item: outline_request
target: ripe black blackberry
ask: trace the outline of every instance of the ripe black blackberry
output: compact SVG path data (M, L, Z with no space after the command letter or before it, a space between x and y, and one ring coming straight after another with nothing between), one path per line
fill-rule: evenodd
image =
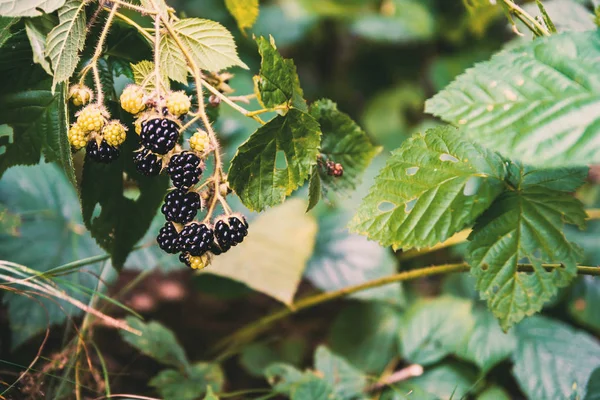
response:
M208 251L211 244L213 242L214 236L213 230L208 227L207 225L194 222L184 227L179 236L179 247L182 252L186 252L193 256L200 256L204 254Z
M107 164L115 160L119 157L120 153L119 149L115 147L111 146L104 140L102 140L99 146L95 138L88 141L86 148L86 156L90 157L94 161Z
M177 231L175 227L172 222L167 222L160 230L157 238L157 242L162 250L173 255L179 251L179 239L180 235Z
M141 151L136 153L134 157L134 164L136 165L136 169L141 173L147 176L155 176L159 174L162 168L162 160L158 156L144 147Z
M167 168L167 172L171 178L174 186L183 190L187 190L194 185L199 182L202 173L201 160L197 155L191 152L183 152L173 156L170 160Z
M183 224L190 222L194 219L201 204L200 195L195 192L187 192L177 189L166 195L164 203L161 210L167 221L170 221Z
M148 149L155 153L163 155L172 150L175 146L179 137L179 126L175 121L165 118L154 118L142 123L142 128L140 136L142 144Z

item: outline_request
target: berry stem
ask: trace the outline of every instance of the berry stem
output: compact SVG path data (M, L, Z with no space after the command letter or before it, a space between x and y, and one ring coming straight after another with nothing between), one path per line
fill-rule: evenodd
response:
M252 113L243 107L239 105L229 98L222 93L203 79L201 79L201 83L213 94L219 98L237 111L244 115L253 119L258 122L262 125L266 124L261 118L256 115L252 115Z
M154 35L154 65L155 85L157 96L157 105L161 98L162 86L160 71L160 16L157 14L154 19L154 24L155 28Z
M520 21L524 23L531 32L536 36L549 36L550 33L546 27L522 8L511 0L502 0L502 4L509 15L509 19L511 19L515 32L518 32L516 26L510 17L510 15L515 15Z
M182 133L190 127L195 123L201 118L199 115L195 115L195 116L180 128L180 133Z

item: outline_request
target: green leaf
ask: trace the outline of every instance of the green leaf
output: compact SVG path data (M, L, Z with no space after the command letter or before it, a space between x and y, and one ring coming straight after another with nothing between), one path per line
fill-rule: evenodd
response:
M248 68L238 57L235 43L233 37L229 31L219 23L205 19L193 18L184 18L173 23L174 30L196 64L201 69L216 72L234 66L239 66L246 69ZM181 50L171 36L165 35L161 41L161 50L166 53L161 56L161 65L167 66L170 61L180 69L178 78L182 78L181 60L186 60ZM169 74L172 79L179 80L173 77Z
M84 47L86 35L86 20L85 7L87 3L80 0L68 0L65 4L59 11L59 23L48 35L46 43L46 54L50 59L54 71L53 90L58 83L66 81L72 76L76 68L80 58L79 53Z
M566 286L576 275L576 261L580 256L578 248L567 240L563 232L564 223L574 224L582 228L585 224L586 214L581 203L570 194L551 189L536 183L529 184L524 169L512 164L510 168L510 177L514 190L505 192L499 197L485 214L481 216L469 238L468 261L472 267L471 272L477 281L476 286L480 292L482 299L487 299L489 308L500 321L501 326L505 331L523 318L540 310L545 302L549 300L557 293L558 287ZM518 263L525 258L533 265L534 273L518 272ZM542 267L542 263L561 263L561 267L548 272Z
M493 385L483 391L477 396L477 400L511 400L511 396L502 387Z
M319 228L314 251L308 265L305 275L313 285L324 291L332 291L363 283L367 281L391 275L396 272L396 261L389 249L384 248L362 236L349 233L345 227L348 220L348 215L340 211L331 211L319 219ZM359 292L350 296L357 299L368 300L378 300L400 305L405 303L404 294L400 282Z
M406 397L398 397L398 399L413 398L421 400L431 399L442 400L461 399L468 398L467 394L473 387L476 381L476 375L464 365L456 363L446 363L435 367L427 371L421 376L409 380L397 386L395 392L406 393L412 393Z
M283 58L278 52L273 38L267 39L259 36L256 40L261 58L261 67L259 75L255 77L256 92L259 102L266 108L273 108L282 105L293 106L303 111L307 110L306 102L303 98L303 93L293 60Z
M206 272L230 278L244 283L254 289L270 296L286 304L291 305L306 265L313 251L317 229L317 224L313 217L305 212L306 203L298 199L294 199L261 215L251 222L248 237L235 250L216 257ZM285 262L285 268L281 268L281 262Z
M8 124L13 130L13 134L0 152L0 176L10 167L16 165L30 165L38 163L43 152L47 161L55 161L62 167L70 181L75 185L76 183L70 148L67 135L66 89L62 84L53 95L50 89L50 81L46 80L47 76L41 69L26 67L31 65L31 52L26 36L22 34L12 38L9 42L10 46L5 47L0 53L0 59L11 58L11 63L3 64L0 60L0 74L12 77L7 81L0 96L0 124Z
M185 84L187 84L188 72L188 68L187 61L184 54L173 39L168 35L162 35L160 42L160 69L165 76L175 81ZM144 68L145 73L151 73L154 71L152 70L147 71L150 61L142 61L139 69ZM154 63L152 63L152 68L154 68Z
M215 395L213 391L212 386L207 386L206 395L205 394L204 400L219 400L219 397Z
M469 70L449 86L426 103L426 111L448 121L466 128L464 132L472 138L512 158L516 158L535 165L559 166L570 165L586 165L600 162L600 106L600 81L595 73L600 52L600 34L596 32L576 33L571 32L544 37L517 48L499 53L490 60Z
M150 380L149 385L155 387L164 400L195 400L206 393L208 398L208 390L220 392L224 382L224 375L219 365L210 363L199 362L191 366L191 368L185 375L179 371L171 369L164 370Z
M19 22L20 18L0 17L0 49L4 44L12 35L11 30L12 26Z
M18 17L23 16L31 17L35 16L39 16L43 13L51 13L56 10L64 4L66 0L0 0L0 16Z
M259 13L259 0L225 0L226 7L236 20L239 28L243 33L247 28L251 28L257 20Z
M306 374L292 366L282 363L274 363L267 367L265 371L265 376L268 382L277 393L288 394L294 387L296 385L303 380Z
M385 246L393 245L394 249L431 246L448 238L471 223L484 211L503 190L505 170L502 160L498 155L461 138L459 132L449 127L439 127L414 136L405 142L388 160L350 224L350 230L365 235Z
M154 65L153 61L143 60L135 64L130 64L133 74L133 78L136 84L142 87L146 92L152 92L156 86L156 80L151 76L154 72ZM168 89L170 87L168 79L164 74L162 77L162 83L164 87ZM187 68L185 74L181 82L187 83ZM171 59L170 63L171 65L176 64L176 60ZM171 74L167 74L171 79L178 80L173 78Z
M471 331L466 334L456 350L456 354L461 358L473 362L485 373L486 373L497 364L511 355L516 346L516 339L513 332L504 333L500 328L494 316L487 310L478 308L473 312L474 320L474 324Z
M0 203L5 206L6 210L21 221L16 237L10 231L0 230L0 253L3 259L23 265L40 272L44 272L62 264L97 255L102 253L83 226L79 209L79 202L74 188L54 164L41 164L33 167L17 167L9 169L0 181ZM59 324L66 320L67 315L74 317L81 314L81 310L61 300L52 300L41 297L31 299L26 296L5 292L3 301L8 304L12 334L11 345L15 348L47 328L48 324ZM88 289L96 289L103 265L98 264L85 267L86 273L78 272L61 277L57 287L87 304L90 298L72 286L76 285Z
M334 394L334 390L329 383L323 379L306 372L303 378L292 390L290 400L339 400L343 399Z
M121 155L118 159L109 164L101 164L86 158L83 166L81 192L81 201L84 221L86 226L101 247L111 254L111 258L115 268L121 268L135 245L147 232L162 201L168 186L168 180L167 176L153 177L148 177L141 174L137 171L132 159L129 155L139 146L137 135L133 132L129 132L126 142L120 147ZM128 185L135 188L137 196L135 200L126 196L123 177L125 173L129 180Z
M600 367L597 367L590 376L587 385L585 400L600 400Z
M264 343L252 343L244 348L240 356L240 363L249 374L256 377L262 377L269 366L276 363L283 363L295 365L299 365L304 357L304 353L306 348L306 343L303 339L287 338L276 346L270 346Z
M313 209L320 201L322 192L321 183L319 172L319 165L313 165L310 175L309 182L309 187L308 191L309 191L308 197L309 203L308 202L307 212Z
M457 352L463 339L473 328L475 321L471 312L472 302L467 300L449 297L440 297L433 300L416 302L404 315L399 332L401 353L409 362L425 365L436 363L448 354Z
M322 163L329 161L342 164L343 170L343 177L334 177L328 174L324 165L317 169L320 176L319 180L325 193L329 190L353 190L360 181L361 176L375 156L381 151L380 147L373 146L367 135L348 115L341 112L337 109L337 105L330 100L324 99L313 103L310 108L310 114L320 125L322 134L321 151L320 149Z
M535 185L541 186L549 189L567 192L573 192L585 183L588 176L589 167L583 167L560 168L548 169L538 169L528 166L524 166L523 171L522 184L530 186Z
M584 276L579 278L571 290L571 296L568 302L568 310L570 315L579 323L591 329L596 333L600 333L600 313L597 307L600 302L600 283L596 277L588 276ZM597 244L597 236L595 240Z
M239 147L231 163L228 175L229 184L241 199L245 206L252 210L263 210L268 207L282 203L286 197L303 184L316 160L319 150L321 132L318 123L308 114L296 109L290 109L288 113L284 116L279 115L253 133L248 140Z
M27 35L33 51L33 58L34 62L39 64L51 77L53 74L50 64L46 58L46 38L54 26L53 21L47 16L31 19L27 19L25 22L25 27Z
M369 302L367 303L357 303L347 306L337 317L332 324L328 342L333 352L347 359L354 366L367 373L380 375L388 364L396 354L398 336L401 320L401 316L398 308L385 304Z
M352 23L351 28L353 33L364 38L375 41L399 43L407 43L426 40L432 38L436 32L436 22L433 14L429 9L427 5L417 0L391 0L387 8L388 12L374 13L366 13L358 18Z
M580 398L585 398L586 385L594 369L600 365L600 345L596 339L584 332L576 330L566 324L543 317L535 316L524 321L516 327L516 331L518 339L518 346L513 355L514 368L513 373L521 389L529 399L566 399L576 392Z
M361 395L366 386L367 382L365 375L351 365L344 359L334 354L326 346L319 346L315 353L315 370L322 375L324 380L332 387L335 394L342 398L352 398Z
M123 339L128 343L146 355L163 364L172 366L184 371L190 371L191 367L185 354L185 351L178 342L173 332L161 324L153 321L146 323L134 317L127 317L126 320L129 326L142 332L141 336L122 330L119 331Z

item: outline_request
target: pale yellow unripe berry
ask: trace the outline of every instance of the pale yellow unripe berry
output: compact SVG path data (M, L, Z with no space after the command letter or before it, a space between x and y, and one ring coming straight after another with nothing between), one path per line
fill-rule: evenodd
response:
M136 85L128 85L124 90L120 97L120 103L122 108L127 112L131 114L137 114L144 110L146 106L144 102L144 92L142 88Z
M195 132L189 140L191 150L197 153L202 154L206 152L209 147L210 143L210 139L207 133L203 130L199 130Z
M91 101L93 97L93 93L87 86L78 84L71 86L68 97L72 101L73 105L79 107L87 104Z
M170 113L178 117L188 113L190 109L191 105L191 101L189 97L182 91L170 93L167 99L167 108Z
M77 123L84 133L99 132L104 126L106 122L106 112L100 107L96 105L92 104L87 106L83 109L77 114Z
M126 127L116 120L112 120L105 126L102 132L104 138L108 144L114 147L120 146L126 139Z
M205 268L209 265L211 260L208 254L204 254L204 255L196 257L194 256L188 256L188 264L192 269L196 270L200 270Z
M68 132L68 138L69 142L74 149L78 150L86 146L89 138L88 134L86 134L76 122L70 128Z

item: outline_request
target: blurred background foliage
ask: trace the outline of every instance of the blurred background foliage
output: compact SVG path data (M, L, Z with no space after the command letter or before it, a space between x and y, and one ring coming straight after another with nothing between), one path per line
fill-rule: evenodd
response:
M323 344L355 366L342 365L352 375L354 366L374 380L408 361L427 366L426 374L382 395L382 399L400 399L412 389L423 398L459 398L468 391L479 393L478 399L520 398L531 389L510 374L509 362L535 368L516 357L507 361L520 330L505 337L477 298L469 275L455 275L442 279L423 279L404 286L396 284L360 293L348 300L332 302L281 321L268 335L242 349L236 357L220 357L221 365L188 362L214 359L213 345L237 329L280 307L275 299L288 304L298 296L341 288L412 268L462 259L461 245L400 262L399 256L360 236L349 234L344 227L388 155L413 133L440 123L423 112L424 102L468 68L521 38L513 32L499 6L476 0L261 0L259 20L243 35L221 0L168 0L169 4L186 16L212 19L222 23L234 33L241 57L251 70L234 69L230 84L239 96L253 92L252 75L258 71L260 61L252 35L273 35L281 53L296 63L306 98L310 103L327 96L359 123L382 149L355 192L334 196L307 215L302 200L293 200L262 215L251 214L234 200L234 207L250 216L252 229L260 231L263 243L254 242L233 258L220 261L201 274L194 274L152 245L162 222L160 214L118 276L107 261L89 265L57 282L74 296L89 301L90 294L105 293L148 319L160 321L167 328L139 325L155 333L162 353L124 337L147 356L143 356L121 339L116 331L96 325L93 344L102 350L90 362L106 364L113 392L158 395L173 398L194 398L209 385L217 392L268 387L263 375L282 378L282 370L272 371L272 362L286 363L287 379L293 366L301 368L313 365L313 358L339 363ZM76 193L57 167L47 165L11 168L0 181L0 257L43 272L70 261L103 254L83 227ZM60 349L68 349L75 326L80 322L74 309L58 307L56 303L4 293L0 324L0 381L8 381L34 357L48 323L61 323L62 329L53 329L41 361L69 365L69 355ZM546 313L599 335L600 313L588 305L600 302L600 283L589 276L566 288ZM583 0L549 0L544 3L557 26L567 30L594 29L593 3ZM255 122L222 105L216 123L228 159L257 126ZM492 341L503 341L495 357L456 353L444 334L457 338L472 331L474 322L488 330ZM151 57L148 49L138 47L125 26L116 25L124 34L111 34L108 60L119 56L131 61ZM584 249L587 263L600 264L598 238L600 223L592 223L586 232L570 232ZM47 373L60 377L42 389L48 393L70 393L74 383L64 365ZM115 61L107 74L117 97L129 78ZM600 192L591 182L578 195L588 207L600 207ZM553 322L538 317L526 323L535 329L548 328ZM103 310L122 316L128 313L102 300ZM200 389L188 385L178 370L202 382ZM19 388L25 392L40 388L26 379ZM454 311L451 323L439 322L449 309ZM423 303L421 298L442 295L433 303ZM528 3L528 10L537 14L535 4ZM165 353L176 361L164 362ZM254 398L259 396L240 395L236 398Z

